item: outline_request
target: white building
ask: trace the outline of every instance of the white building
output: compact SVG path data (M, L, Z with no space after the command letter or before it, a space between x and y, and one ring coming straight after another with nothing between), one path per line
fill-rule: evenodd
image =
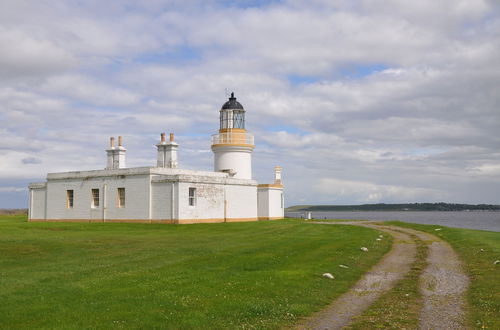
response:
M110 141L110 146L107 150L107 167L101 170L48 173L46 182L29 184L29 221L74 221L99 222L189 223L271 220L284 218L283 186L281 182L281 167L275 166L275 182L271 184L258 184L252 177L251 159L254 146L254 137L245 128L245 110L232 93L229 99L220 110L220 133L212 135L212 150L214 154L214 172L179 169L177 155L178 146L172 133L167 143L164 132L157 146L157 167L149 167L127 168L125 164L126 152L120 136L116 147L113 137Z

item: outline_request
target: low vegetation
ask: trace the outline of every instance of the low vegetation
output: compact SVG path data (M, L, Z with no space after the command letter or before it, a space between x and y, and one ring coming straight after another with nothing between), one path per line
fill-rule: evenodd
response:
M8 215L23 214L27 215L28 214L28 210L26 209L0 209L0 215Z
M302 205L287 207L286 212L313 211L388 211L470 211L474 210L491 211L496 211L500 210L500 205L482 204L473 205L469 204L445 203L417 203L391 204L380 203L378 204L348 205Z
M465 229L451 228L433 225L423 225L398 222L388 222L391 224L415 229L427 232L436 235L450 243L454 250L458 253L471 280L467 296L469 307L469 313L468 318L470 327L480 329L500 329L500 283L499 279L500 267L500 262L495 265L495 260L500 260L500 233L496 232Z
M296 220L216 224L180 225L81 223L27 223L25 215L0 216L0 328L12 329L17 328L128 328L278 328L290 326L298 319L322 308L354 284L391 247L388 240L376 241L379 232L371 229L349 226L312 225ZM326 272L332 273L336 279L327 279L320 276ZM368 246L370 253L360 251L360 246ZM350 266L343 269L340 264Z

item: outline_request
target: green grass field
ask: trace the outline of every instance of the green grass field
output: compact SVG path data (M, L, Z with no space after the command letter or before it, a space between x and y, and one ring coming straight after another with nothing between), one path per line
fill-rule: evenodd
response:
M28 223L25 216L0 216L0 328L63 328L67 329L98 328L183 328L277 328L289 326L299 318L320 309L346 290L391 247L389 240L376 241L378 231L351 226L312 225L296 220L218 224L180 225L81 223ZM323 272L335 274L335 280L321 278ZM370 248L370 253L360 251L361 245ZM339 264L349 265L348 269L340 268Z
M390 224L411 228L427 232L436 235L450 243L454 250L458 253L471 280L467 297L469 308L468 320L471 327L479 329L500 329L500 263L495 265L495 260L500 260L500 233L497 232L452 228L434 225L427 225L411 224L400 222L387 222Z

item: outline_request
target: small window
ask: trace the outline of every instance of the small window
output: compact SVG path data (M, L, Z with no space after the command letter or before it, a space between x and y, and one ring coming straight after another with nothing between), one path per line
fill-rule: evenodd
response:
M235 110L233 116L233 127L236 128L244 129L245 127L245 118L244 111L240 110Z
M188 203L189 201L189 206L195 206L196 202L196 188L191 188L190 186L189 191L189 198Z
M99 206L99 189L93 189L91 190L92 196L91 207L94 208L98 208Z
M120 208L124 208L125 206L125 188L118 188L118 207Z
M72 190L67 190L67 201L66 199L67 204L67 208L69 209L73 208L74 202L74 191Z

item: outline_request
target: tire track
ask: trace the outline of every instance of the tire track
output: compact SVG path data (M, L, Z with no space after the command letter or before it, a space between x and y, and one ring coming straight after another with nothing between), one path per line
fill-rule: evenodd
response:
M467 307L464 295L468 287L469 280L463 269L458 256L449 244L434 235L411 229L364 222L343 222L338 224L363 226L383 231L393 236L394 240L392 249L346 293L342 295L323 310L314 314L297 325L296 329L339 329L349 324L355 316L360 315L384 293L393 288L398 281L409 272L411 264L415 261L416 244L410 235L414 235L424 242L428 250L427 257L427 265L419 279L419 286L423 299L423 305L419 319L419 329L466 329L465 320L465 313Z
M392 249L385 255L379 263L372 267L349 291L342 295L331 304L323 310L306 319L297 326L297 329L338 329L348 324L355 316L359 315L365 310L378 298L385 292L390 289L409 271L416 254L416 244L408 234L403 233L388 229L377 228L389 234L394 237Z

